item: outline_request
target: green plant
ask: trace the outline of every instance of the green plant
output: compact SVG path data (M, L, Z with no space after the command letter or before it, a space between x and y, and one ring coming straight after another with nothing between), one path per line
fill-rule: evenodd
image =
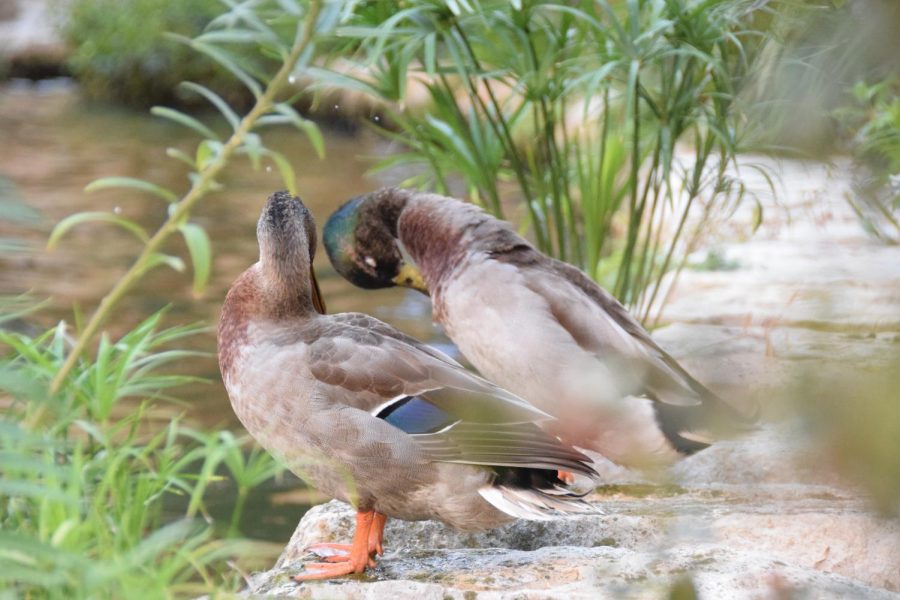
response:
M900 242L900 184L897 180L900 176L900 76L891 75L871 85L859 81L852 88L853 102L834 112L850 139L850 150L859 166L853 192L847 195L848 200L868 230L884 241Z
M230 538L240 534L239 527L244 511L248 495L253 489L268 480L282 473L284 469L267 453L256 445L252 445L248 452L243 449L251 439L245 438L239 441L229 430L216 433L205 433L193 431L187 433L204 449L199 453L207 458L199 475L199 482L190 498L187 510L187 515L194 515L202 506L202 502L207 483L212 480L216 469L220 465L224 465L237 488L237 498L231 516L227 533Z
M191 378L161 374L161 369L186 357L187 352L164 348L199 330L196 326L159 329L162 313L156 313L115 341L103 341L96 360L79 360L73 369L72 384L56 395L46 396L46 386L65 358L68 340L63 324L35 337L0 330L0 345L8 350L0 360L0 391L9 402L0 425L0 585L19 596L57 598L163 597L237 588L241 581L229 563L257 557L265 547L243 540L218 538L212 526L193 517L203 509L203 494L217 467L224 463L237 474L244 473L242 445L229 434L200 434L185 427L176 419L161 429L148 431L147 422L163 392L185 382ZM251 452L247 461L256 477L238 481L247 489L278 469L268 455ZM192 499L182 519L167 519L162 509L167 498L178 494ZM235 534L242 507L234 508L231 531Z
M400 129L383 133L408 145L409 152L388 158L381 167L412 164L425 168L406 182L447 191L454 177L462 180L469 196L502 218L510 204L522 204L534 242L544 251L580 266L598 280L614 259L613 292L648 318L659 297L661 278L679 267L699 230L688 221L690 215L701 225L712 212L729 209L744 195L735 160L749 129L739 105L739 94L754 73L765 38L751 26L757 13L770 10L749 2L729 0L597 1L446 2L439 1L363 3L337 33L345 44L333 46L336 56L353 55L370 76L357 78L338 70L308 69L323 84L349 87L389 102L386 121ZM425 87L432 103L423 111L404 106L410 79Z
M837 112L843 119L844 125L855 132L854 151L860 159L868 163L883 177L887 175L900 173L900 76L894 74L871 85L861 81L856 83L852 89L854 104Z
M224 10L221 0L131 0L127 2L112 0L76 0L64 4L65 18L61 20L64 38L72 48L69 65L80 84L81 90L91 98L113 100L140 107L175 100L176 85L184 80L201 81L221 92L228 89L227 73L206 57L164 35L171 32L190 37L198 36L209 23Z

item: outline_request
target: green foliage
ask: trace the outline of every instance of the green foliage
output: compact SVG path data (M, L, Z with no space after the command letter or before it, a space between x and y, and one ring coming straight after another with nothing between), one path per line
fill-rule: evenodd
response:
M228 470L244 492L279 471L272 458L256 449L245 457L241 442L226 432L206 434L187 429L177 419L148 433L155 398L192 378L163 374L161 369L196 353L166 348L199 330L196 326L159 329L162 313L156 313L113 342L103 337L96 359L77 361L69 385L50 397L45 389L65 358L68 342L64 324L35 337L0 330L0 344L8 350L0 361L0 391L9 401L0 424L0 548L0 585L21 597L74 598L168 597L237 588L241 583L228 562L260 554L261 546L237 539L222 539L208 523L193 518L204 513L203 495L220 466ZM176 495L191 499L180 520L164 513L164 503ZM239 503L232 514L229 535L236 536L244 504Z
M854 153L882 176L889 174L900 174L900 76L895 74L871 85L861 81L853 86L852 91L855 102L837 113L844 119L844 125L854 131Z
M835 112L849 139L850 150L859 166L853 192L847 196L867 230L884 241L900 243L900 76L893 74L871 85L859 81L852 87L853 101Z
M75 0L65 4L66 16L62 21L64 38L73 49L70 65L84 92L92 98L111 99L136 106L147 106L154 103L172 101L176 85L186 79L198 80L222 87L228 80L213 62L173 40L164 38L165 33L171 32L190 37L200 34L211 20L223 12L223 4L218 0L130 0L126 2L115 0Z
M389 104L387 121L400 129L383 133L408 145L410 152L389 158L382 166L415 165L421 168L407 183L447 191L454 180L461 179L469 196L502 218L511 203L524 207L532 237L542 250L579 266L599 280L611 267L603 261L615 256L613 292L648 317L664 274L680 265L696 231L687 224L689 214L703 222L714 211L731 208L744 193L742 183L729 172L749 128L738 103L739 94L754 73L765 38L750 26L761 4L731 0L601 1L561 2L547 0L452 3L424 1L363 3L336 33L347 42L333 46L337 55L352 54L370 77L350 77L344 72L310 71L319 81L368 93ZM404 107L410 78L423 83L432 101L424 113ZM692 148L693 156L679 155L678 147Z
M855 104L853 88L860 80L869 86L890 77L900 69L900 38L896 34L900 21L900 4L893 0L780 0L784 7L772 21L766 24L768 34L777 38L780 43L769 48L764 71L754 91L759 100L759 109L753 116L765 125L767 135L778 143L813 156L822 156L839 148L839 123L835 119L835 111Z

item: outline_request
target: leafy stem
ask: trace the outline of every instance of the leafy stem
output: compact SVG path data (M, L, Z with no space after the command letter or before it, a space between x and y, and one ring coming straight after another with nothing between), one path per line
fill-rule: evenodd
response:
M167 239L185 223L195 205L214 187L215 179L228 163L234 153L240 149L259 120L272 109L279 94L287 83L299 60L311 43L321 6L321 0L311 0L305 20L298 24L296 37L290 51L285 58L280 67L252 108L243 118L218 153L202 166L187 193L178 201L171 205L168 218L146 242L140 254L128 270L104 297L77 338L65 361L51 382L50 388L51 395L57 393L79 358L96 335L117 304L125 295L157 261L157 253Z

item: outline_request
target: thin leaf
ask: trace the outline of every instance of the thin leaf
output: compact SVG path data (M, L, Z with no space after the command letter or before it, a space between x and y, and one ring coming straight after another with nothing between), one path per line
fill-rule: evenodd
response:
M191 46L197 50L205 54L217 62L229 71L249 89L256 99L262 95L262 89L259 83L238 64L233 57L221 48L200 42L192 41Z
M154 253L149 257L143 270L148 271L160 265L164 265L168 266L174 270L180 272L185 272L186 267L182 259L178 257L161 253Z
M205 140L197 146L195 163L198 171L201 171L207 167L218 155L222 148L222 143L212 140Z
M203 96L212 104L213 104L229 123L233 130L237 129L240 123L240 118L228 104L226 101L213 91L206 87L192 82L187 81L179 84L185 88Z
M280 103L275 105L275 110L287 119L306 135L320 159L324 159L325 155L324 140L320 130L317 125L313 122L300 116L290 105Z
M178 160L184 163L193 169L196 169L197 167L195 160L189 155L183 151L176 148L171 147L166 150L167 156Z
M150 239L141 226L135 222L112 213L104 212L83 212L71 215L65 218L55 226L48 240L47 249L53 249L61 238L64 235L73 227L83 223L97 221L111 223L119 226L135 235L141 242L145 243Z
M141 179L129 177L105 177L93 181L84 188L84 192L92 192L103 189L116 188L126 188L133 189L153 194L171 203L177 202L179 198L175 193L163 187Z
M167 119L187 127L195 131L205 138L219 140L219 138L214 131L195 118L176 110L167 107L158 106L151 108L151 114Z
M195 296L201 295L205 289L209 279L211 268L211 245L206 231L198 225L191 223L185 223L178 227L186 242L191 258L194 272L193 287L193 292Z

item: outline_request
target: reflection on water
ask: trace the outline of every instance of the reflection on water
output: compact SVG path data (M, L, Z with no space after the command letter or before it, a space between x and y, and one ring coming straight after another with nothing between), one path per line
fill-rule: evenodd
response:
M52 298L51 306L36 317L41 327L49 327L61 318L71 321L73 302L90 312L132 261L140 246L130 235L106 224L85 224L73 229L52 253L43 248L52 225L71 213L88 210L113 211L136 221L152 232L165 217L165 202L127 190L107 190L86 195L82 189L95 178L114 175L144 178L182 193L187 187L186 166L165 156L167 146L192 152L198 139L190 132L147 114L82 103L71 84L58 82L35 85L13 84L0 88L0 179L5 195L11 193L40 213L40 225L29 229L4 217L0 222L0 237L15 236L30 242L30 253L0 256L0 294L32 292L36 298ZM236 276L256 260L255 222L268 194L282 186L276 167L268 165L255 172L246 161L236 160L222 180L227 189L208 196L197 210L193 220L207 228L214 250L213 274L208 290L202 298L192 297L190 273L180 274L162 267L149 274L120 306L108 328L115 335L168 303L172 305L166 322L171 325L200 321L214 326L225 293ZM284 153L295 166L301 196L321 225L333 209L347 199L391 182L364 175L366 170L391 149L369 132L325 131L327 158L320 161L304 138L294 130L272 129L264 135L269 146ZM424 340L444 342L430 322L430 303L417 293L396 289L369 293L353 287L333 272L322 250L315 261L326 301L331 312L358 311L373 314ZM186 410L191 421L206 428L239 428L221 383L213 356L190 364L190 372L215 382L178 392L188 406L173 408L174 413ZM215 338L212 329L191 342L196 349L215 353ZM166 251L188 258L182 240L172 238ZM279 536L289 536L292 525Z

